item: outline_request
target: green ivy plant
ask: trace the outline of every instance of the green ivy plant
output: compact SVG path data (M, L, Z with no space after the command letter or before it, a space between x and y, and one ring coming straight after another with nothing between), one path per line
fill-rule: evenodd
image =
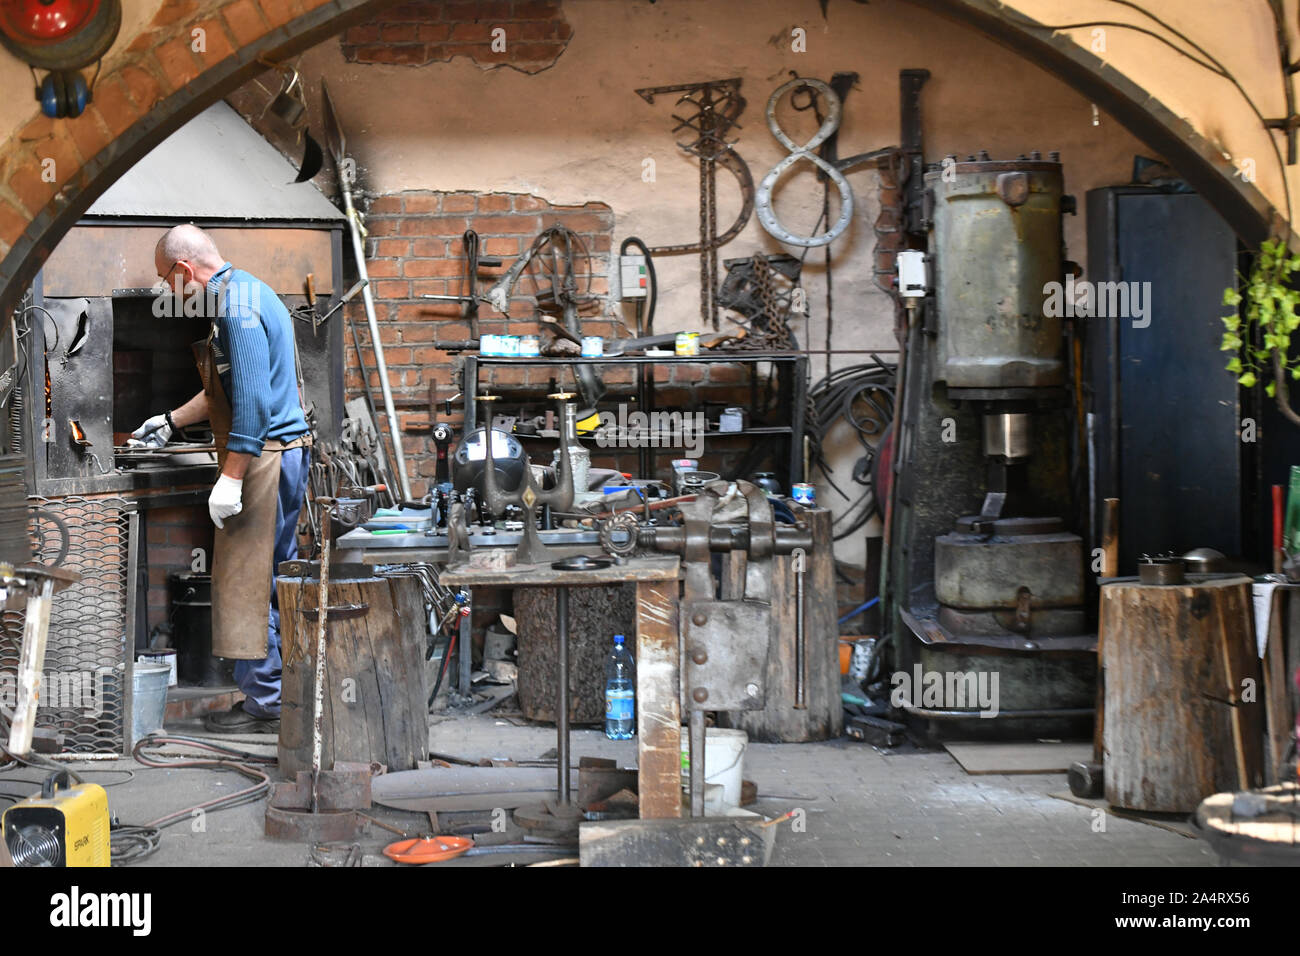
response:
M1282 414L1295 424L1300 425L1300 415L1290 406L1287 376L1300 381L1300 359L1289 358L1292 333L1300 326L1297 307L1300 303L1300 292L1290 288L1291 273L1300 269L1300 256L1292 256L1281 239L1263 241L1249 277L1243 277L1244 295L1235 288L1224 289L1223 304L1237 310L1222 319L1225 330L1220 350L1234 353L1226 368L1244 388L1254 388L1260 380L1265 380L1265 394L1275 399Z

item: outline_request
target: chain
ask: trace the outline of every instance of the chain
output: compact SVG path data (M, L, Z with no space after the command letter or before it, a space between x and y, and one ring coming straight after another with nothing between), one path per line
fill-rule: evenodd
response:
M789 322L794 282L784 291L778 288L778 278L785 279L772 268L766 255L760 253L753 256L752 261L753 276L752 281L760 308L750 319L748 335L729 339L717 347L732 350L795 351L795 343Z
M748 166L733 149L727 135L738 127L737 120L746 103L739 91L740 79L642 89L635 91L648 102L653 104L655 94L683 93L677 103L692 107L694 111L684 116L673 113L677 123L672 132L685 130L695 135L688 141L678 141L679 148L699 159L699 237L697 242L649 247L650 253L656 255L698 253L700 257L700 306L702 322L717 330L719 326L719 308L717 299L718 259L716 250L739 234L753 212L754 186ZM722 234L718 233L717 200L717 168L720 164L735 176L742 195L742 208L735 222Z

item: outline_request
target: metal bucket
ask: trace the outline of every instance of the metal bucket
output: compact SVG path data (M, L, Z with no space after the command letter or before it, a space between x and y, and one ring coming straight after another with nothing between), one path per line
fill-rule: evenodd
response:
M137 663L134 669L132 679L132 723L130 740L131 746L152 732L163 729L168 683L172 669L166 664Z

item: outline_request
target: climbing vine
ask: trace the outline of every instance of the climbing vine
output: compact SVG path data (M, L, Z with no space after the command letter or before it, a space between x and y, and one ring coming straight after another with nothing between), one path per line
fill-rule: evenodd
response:
M1300 325L1297 307L1300 303L1300 291L1291 288L1291 274L1300 268L1300 256L1292 256L1284 243L1279 239L1263 241L1248 278L1243 276L1242 291L1230 287L1224 291L1223 304L1234 308L1235 312L1222 318L1225 330L1220 350L1234 353L1226 367L1243 387L1252 388L1264 379L1266 395L1276 400L1280 411L1289 420L1300 426L1300 415L1290 406L1288 377L1300 381L1300 359L1290 358L1291 336Z

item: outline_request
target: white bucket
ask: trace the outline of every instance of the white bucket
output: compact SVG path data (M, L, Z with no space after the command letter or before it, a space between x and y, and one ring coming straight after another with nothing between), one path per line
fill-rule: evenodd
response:
M168 681L171 669L167 664L139 663L134 667L132 681L132 717L131 746L150 733L163 729Z
M705 743L705 783L723 786L721 805L725 808L740 807L747 734L743 730L720 728L706 728ZM683 726L681 736L681 759L683 788L689 789L690 769L689 744L689 728Z

